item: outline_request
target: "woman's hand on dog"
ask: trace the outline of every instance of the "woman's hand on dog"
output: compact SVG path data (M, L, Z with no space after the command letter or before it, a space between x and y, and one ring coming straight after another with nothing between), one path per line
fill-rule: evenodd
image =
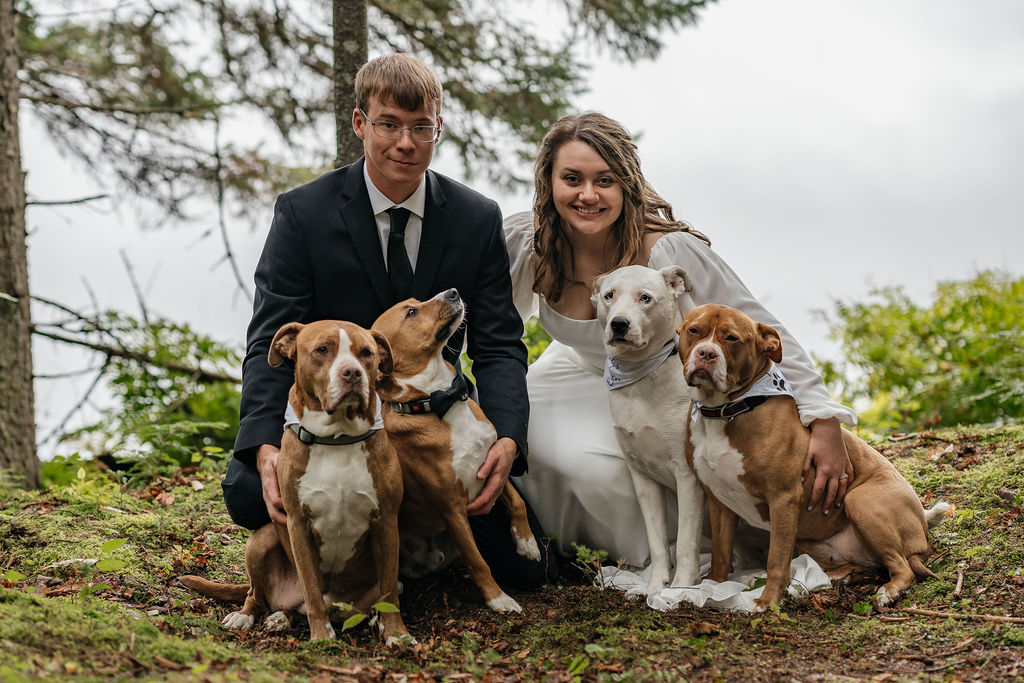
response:
M508 479L517 450L515 441L507 437L501 437L490 448L484 462L478 470L476 478L487 481L475 499L471 501L467 507L468 514L473 515L488 514L501 494Z
M827 515L835 507L839 507L845 497L848 486L853 481L854 471L843 439L841 424L837 418L814 420L810 426L811 436L808 451L803 468L803 474L806 479L813 467L814 479L808 510L812 509L822 502L822 512Z
M264 444L257 450L257 469L261 477L263 497L269 514L272 521L281 524L287 524L287 519L279 489L276 467L280 449L268 444Z

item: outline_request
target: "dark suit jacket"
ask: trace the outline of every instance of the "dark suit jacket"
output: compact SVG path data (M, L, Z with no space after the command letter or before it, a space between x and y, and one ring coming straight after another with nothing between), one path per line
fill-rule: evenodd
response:
M281 325L295 321L306 323L322 319L347 320L367 328L394 303L378 233L364 179L362 159L279 196L267 240L255 272L256 293L243 368L240 425L234 456L251 463L261 444L280 445L286 396L294 378L290 366L273 368L266 362L270 343ZM412 294L421 301L454 286L467 305L468 350L478 388L480 405L499 435L514 438L521 452L513 467L513 475L525 472L526 437L529 408L525 380L527 354L521 339L524 327L513 305L508 257L503 236L500 210L495 202L446 177L428 170L425 212ZM451 346L461 348L464 331L460 331Z

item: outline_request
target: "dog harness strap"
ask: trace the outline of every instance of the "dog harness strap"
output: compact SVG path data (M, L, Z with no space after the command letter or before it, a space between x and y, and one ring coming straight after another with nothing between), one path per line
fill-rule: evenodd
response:
M730 420L739 415L751 411L762 403L767 400L768 396L753 396L733 402L711 407L702 405L698 406L701 414L705 417L720 419Z
M299 424L294 423L287 425L297 436L301 442L308 445L312 444L329 445L349 445L363 441L374 435L380 429L375 427L362 434L353 436L347 435L341 435L333 437L318 436L307 430Z
M433 413L437 414L438 418L442 418L456 401L466 401L469 397L468 385L462 371L458 369L450 389L431 392L429 398L405 402L392 402L388 404L394 412L404 414L420 414Z

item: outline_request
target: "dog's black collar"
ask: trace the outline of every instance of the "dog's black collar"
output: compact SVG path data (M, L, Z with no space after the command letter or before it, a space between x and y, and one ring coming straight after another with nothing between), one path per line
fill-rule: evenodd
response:
M374 427L362 434L353 436L347 435L341 435L334 437L326 437L316 435L306 429L299 424L295 423L287 425L297 436L302 443L309 445L313 444L328 445L349 445L363 441L374 435L379 429Z
M732 402L723 404L718 406L711 406L697 405L701 415L705 417L729 421L741 414L749 412L767 400L768 396L752 396Z
M469 397L468 382L458 367L452 385L446 390L433 391L428 398L404 402L388 402L389 407L396 413L414 415L432 413L436 414L439 418L443 418L447 411L458 401L466 401Z

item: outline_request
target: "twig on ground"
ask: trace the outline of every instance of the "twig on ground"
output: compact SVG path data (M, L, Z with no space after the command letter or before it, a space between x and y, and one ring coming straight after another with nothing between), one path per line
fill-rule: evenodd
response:
M934 672L951 668L959 666L967 661L966 659L963 659L952 662L943 664L930 667L923 669L924 672Z
M1024 623L1024 617L1012 617L995 615L979 614L963 614L914 608L902 608L902 611L909 613L930 616L963 620L979 620L1000 622L1007 623Z
M947 548L937 555L925 564L928 566L930 566L950 552Z
M964 578L964 563L962 562L957 565L957 579L953 595L958 596L961 594L963 586Z
M879 621L890 623L909 621L913 617L907 616L896 617L890 616L880 616Z

